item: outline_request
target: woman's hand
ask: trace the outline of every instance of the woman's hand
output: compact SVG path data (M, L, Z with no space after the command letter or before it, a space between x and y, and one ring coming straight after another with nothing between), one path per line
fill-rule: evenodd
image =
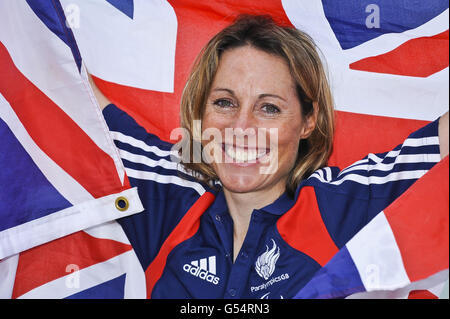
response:
M440 148L441 160L449 154L449 113L448 111L440 118L439 123L439 136Z
M88 72L88 75L89 81L94 93L99 105L101 110L102 110L108 105L111 103L103 94L98 88L94 82L90 74Z

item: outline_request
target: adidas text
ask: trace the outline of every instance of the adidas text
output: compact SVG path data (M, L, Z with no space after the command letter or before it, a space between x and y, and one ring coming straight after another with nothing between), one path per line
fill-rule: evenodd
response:
M183 266L183 270L189 273L194 276L206 281L207 281L216 285L219 283L220 278L197 266L190 264L186 264Z

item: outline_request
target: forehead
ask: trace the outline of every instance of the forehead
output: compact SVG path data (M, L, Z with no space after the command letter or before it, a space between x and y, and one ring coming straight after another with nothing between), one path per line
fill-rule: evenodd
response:
M287 63L283 58L263 51L250 46L244 46L225 51L221 56L216 74L212 85L212 89L219 87L225 87L237 92L243 91L258 94L270 93L287 94L295 93L295 83L292 77Z

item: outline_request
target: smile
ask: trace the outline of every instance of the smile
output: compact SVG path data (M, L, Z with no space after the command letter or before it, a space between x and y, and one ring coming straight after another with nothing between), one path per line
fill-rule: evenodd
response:
M222 144L222 148L225 152L226 156L238 163L245 163L254 162L260 159L266 155L271 151L266 148L259 148L239 147L232 145L226 144Z

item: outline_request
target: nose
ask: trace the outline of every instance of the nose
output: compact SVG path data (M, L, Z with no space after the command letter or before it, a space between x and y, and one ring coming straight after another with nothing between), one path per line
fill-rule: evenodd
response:
M233 129L233 134L236 139L236 144L241 145L246 145L252 140L256 139L257 131L257 120L254 115L252 111L251 107L241 107L235 116L233 120L231 129Z
M254 115L251 109L251 107L244 106L239 108L239 112L236 112L235 116L234 116L232 124L232 128L237 129L245 130L250 129L255 129L256 127L256 120Z

